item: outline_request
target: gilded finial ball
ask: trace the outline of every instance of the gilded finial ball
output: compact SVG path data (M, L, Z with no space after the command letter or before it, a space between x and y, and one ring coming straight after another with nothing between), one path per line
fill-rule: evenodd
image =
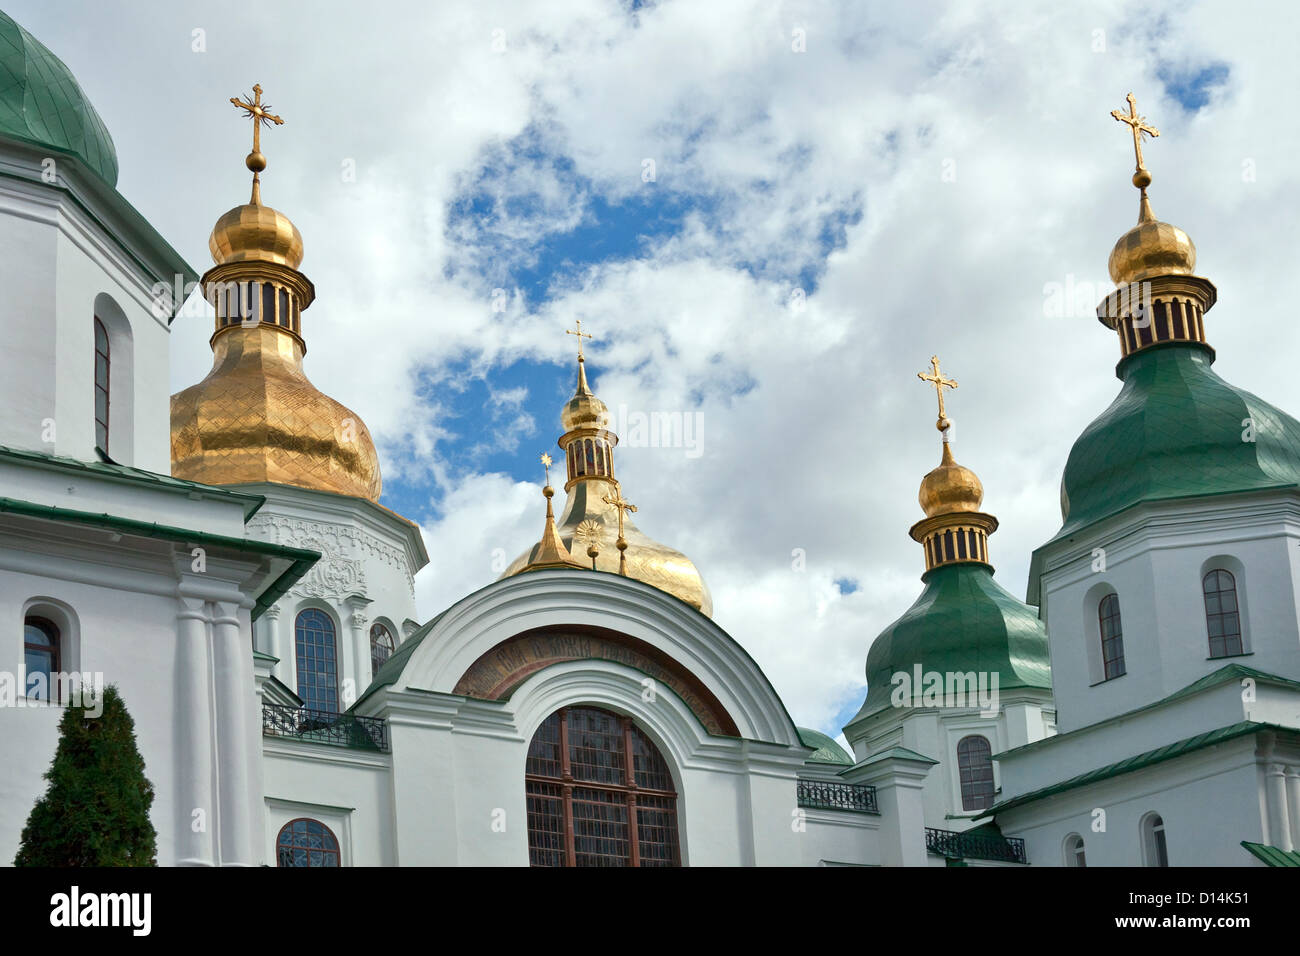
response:
M586 552L589 558L595 559L599 554L599 550L596 544L594 542L588 547Z
M543 491L544 496L549 499L553 497L554 493L554 488L548 484L549 485L544 486Z
M1137 169L1133 175L1132 180L1134 186L1140 189L1144 189L1151 184L1152 180L1150 172L1144 167Z
M951 425L951 421L945 417L940 417L936 423L936 427L941 433L946 432Z
M249 153L246 159L246 165L249 170L255 173L259 173L267 168L267 161L265 155L259 151L254 151Z

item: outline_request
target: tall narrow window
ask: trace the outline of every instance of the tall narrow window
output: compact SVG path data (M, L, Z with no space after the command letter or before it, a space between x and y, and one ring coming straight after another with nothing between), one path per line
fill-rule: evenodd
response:
M95 360L94 378L96 442L97 446L106 452L109 450L109 403L110 371L110 349L108 333L102 321L97 316L94 320Z
M1144 865L1152 867L1169 867L1165 829L1162 818L1159 814L1152 813L1143 818L1142 825L1142 837L1144 857Z
M334 713L338 712L338 688L335 629L332 619L322 611L314 608L301 611L296 620L297 691L307 709Z
M1065 840L1065 867L1082 868L1087 866L1083 838L1077 834L1072 834Z
M57 676L60 669L60 636L58 628L49 620L38 617L26 617L24 631L24 684L26 697L48 701L57 700Z
M1119 600L1116 594L1105 595L1099 605L1099 618L1104 679L1108 680L1126 674L1124 653L1121 616Z
M563 708L547 718L535 733L528 751L525 779L530 863L535 866L677 866L680 862L676 794L668 764L650 739L629 718L593 708Z
M372 679L392 654L395 648L393 637L390 631L381 623L376 622L370 629Z
M958 763L963 811L983 810L992 805L994 796L994 778L991 751L991 746L986 738L980 735L972 735L961 739L958 744Z
M1208 631L1210 658L1218 658L1243 654L1243 648L1239 610L1235 580L1232 574L1226 570L1216 569L1207 573L1203 579L1203 591Z
M277 838L277 866L282 867L340 867L340 852L338 840L329 828L322 823L313 819L301 818L289 822L282 827Z

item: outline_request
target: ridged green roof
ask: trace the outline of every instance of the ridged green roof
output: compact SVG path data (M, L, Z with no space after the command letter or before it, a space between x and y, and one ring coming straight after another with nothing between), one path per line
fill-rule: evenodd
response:
M1063 525L1058 538L1143 501L1199 496L1271 488L1300 486L1300 422L1251 394L1227 383L1211 370L1212 351L1198 344L1171 343L1147 348L1123 360L1117 370L1124 384L1115 401L1077 439L1068 459L1061 484ZM1243 440L1247 418L1253 425L1254 442Z
M1248 851L1269 866L1276 867L1300 867L1300 851L1287 851L1268 845L1244 841L1240 844Z
M990 568L983 564L961 563L937 567L924 575L925 588L911 608L880 634L871 646L867 659L868 695L855 720L891 707L892 675L899 672L913 673L914 664L920 664L923 671L998 674L999 691L1017 687L1051 688L1047 634L1034 609L1022 603L995 582Z
M116 185L118 170L116 154L109 131L69 70L60 59L7 15L0 11L0 134L75 156L112 186Z
M854 762L844 750L830 736L810 728L796 727L801 742L806 746L814 749L814 753L805 761L811 763L824 763L848 766L852 766Z

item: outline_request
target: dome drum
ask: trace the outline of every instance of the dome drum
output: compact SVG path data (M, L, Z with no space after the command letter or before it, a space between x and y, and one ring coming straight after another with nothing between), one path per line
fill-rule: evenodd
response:
M1103 299L1096 310L1099 321L1117 332L1120 338L1122 354L1126 356L1149 346L1171 341L1206 343L1203 316L1215 303L1218 291L1208 279L1187 275L1164 275L1152 277L1124 285Z
M215 328L211 341L228 329L264 324L294 337L300 344L305 355L306 345L301 333L300 315L315 299L314 285L302 273L282 265L267 262L249 263L220 264L208 271L201 279L204 296L216 311Z
M988 536L996 531L999 521L992 515L980 512L952 512L923 519L912 526L908 534L923 546L927 572L937 567L955 563L970 563L989 565Z

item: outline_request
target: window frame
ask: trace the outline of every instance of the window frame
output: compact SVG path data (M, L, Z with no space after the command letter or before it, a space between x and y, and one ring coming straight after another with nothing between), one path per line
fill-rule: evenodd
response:
M329 826L322 821L311 817L297 817L286 822L277 833L275 844L277 868L300 868L291 863L286 865L283 861L285 849L291 854L299 848L308 854L307 868L313 868L310 862L312 853L319 853L326 857L332 855L335 859L334 868L341 868L343 864L341 845L337 836ZM333 848L325 847L314 849L305 846L299 847L292 842L293 832L291 828L297 823L313 824L321 828L323 834L333 842ZM286 848L280 841L288 830L292 841ZM319 868L330 868L323 864Z
M1169 867L1168 854L1167 829L1162 816L1157 812L1152 811L1143 816L1141 823L1141 837L1143 852L1143 865L1149 867Z
M94 409L95 437L97 447L108 453L111 434L111 341L107 326L99 316L94 315L94 369L93 374L95 405ZM102 421L99 416L98 401L101 391L104 399L104 417ZM99 361L102 356L104 364L104 378L101 386L99 372ZM99 350L101 336L103 341L103 351Z
M60 673L62 661L62 631L55 622L41 615L25 615L24 620L24 635L23 694L30 699L42 700L55 704L62 703L57 675ZM49 694L47 698L32 698L28 693L28 671L26 661L28 651L49 655L50 659L48 690ZM37 645L28 643L26 632L27 627L33 627L43 632L50 641L50 646Z
M531 866L549 866L544 858L558 856L563 867L577 867L581 856L597 857L598 852L579 853L574 809L575 791L581 791L577 803L598 807L624 807L627 850L623 865L636 867L648 865L681 866L681 829L678 794L670 765L660 748L630 716L587 704L560 707L539 724L530 739L525 774L529 860ZM600 758L617 754L622 760L579 764L612 773L618 770L622 780L596 779L574 774L571 716L577 713L594 713L617 722L618 749L584 750ZM656 830L665 830L666 838L655 841L643 840L644 816L657 815ZM670 789L638 784L638 769L642 776L663 776ZM644 858L643 844L667 850L667 859ZM556 775L534 772L537 760L560 765ZM538 743L554 745L559 760L551 760L536 752ZM551 720L558 722L558 736L552 741L542 736ZM553 838L558 835L560 846L538 846L541 837ZM540 808L542 804L559 805L548 812ZM595 815L586 822L609 823ZM643 745L639 754L635 743Z
M1101 651L1100 661L1102 681L1109 681L1123 676L1127 673L1123 637L1122 610L1117 593L1112 591L1100 597L1097 608ZM1108 633L1108 624L1113 622L1113 633ZM1110 649L1118 649L1118 654L1110 656ZM1113 608L1113 613L1109 613L1107 608Z
M1245 643L1241 612L1241 602L1235 575L1228 568L1214 567L1202 574L1201 586L1206 623L1207 642L1210 660L1239 656L1245 654ZM1234 610L1227 612L1221 610L1225 594L1231 594ZM1217 618L1222 632L1217 636L1213 634L1212 621ZM1230 633L1225 629L1228 619L1235 621L1235 631ZM1215 600L1220 610L1215 612L1210 611L1211 597ZM1228 588L1221 587L1219 575L1226 576L1228 583ZM1211 593L1209 585L1211 578L1215 579L1216 589ZM1215 641L1222 642L1222 651L1216 654ZM1235 639L1235 651L1232 643Z
M296 691L304 703L304 709L327 713L339 713L340 691L340 680L338 636L338 628L332 615L322 608L311 606L301 609L295 616L294 622ZM305 666L303 635L304 629L303 618L309 615L319 615L328 627L318 629L328 640L334 679L331 687L320 688L331 693L310 693L305 681L306 675L320 675L320 670L308 670ZM332 697L333 709L313 705L325 698ZM322 639L320 647L325 648L327 642Z
M371 626L369 631L370 645L371 677L373 679L383 665L392 655L396 651L397 644L392 630L381 621L375 621ZM376 646L376 630L380 630L387 642L387 653L381 661L376 662L375 656Z
M958 741L956 746L959 790L963 813L984 811L996 801L996 781L993 768L992 744L984 734L974 733L965 735ZM987 762L987 803L978 803L986 796L983 792L983 773L976 773L983 770L985 758ZM977 755L971 752L977 745L983 748L983 752ZM982 762L978 766L970 762L977 758Z
M1066 836L1064 845L1065 857L1065 867L1070 868L1086 868L1086 845L1083 837L1077 833L1072 833Z

